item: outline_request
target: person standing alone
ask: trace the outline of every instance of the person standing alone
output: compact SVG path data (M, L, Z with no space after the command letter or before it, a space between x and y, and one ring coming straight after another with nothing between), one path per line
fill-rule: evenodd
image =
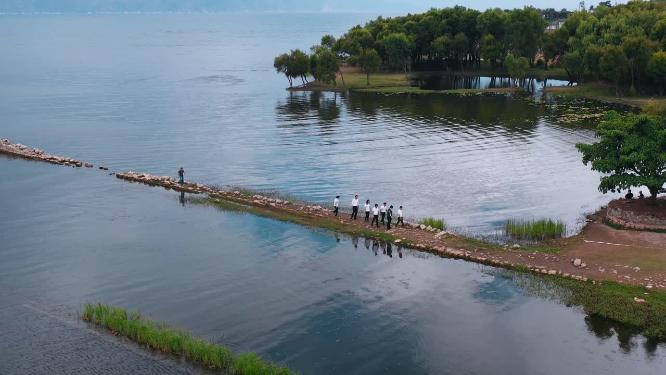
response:
M384 224L385 222L386 211L387 209L386 202L384 202L380 208L381 219L381 223Z
M179 167L181 168L178 171L179 183L182 184L184 183L184 171L183 167Z
M370 201L368 200L367 199L364 206L365 210L365 220L366 222L369 221L370 212L371 208L370 205Z
M340 200L339 201L339 196L336 196L333 203L334 210L333 211L335 216L338 216Z
M404 219L403 206L399 206L398 212L398 216L396 224L396 226L400 224L404 227Z
M391 204L388 209L386 213L386 216L387 230L389 230L391 229L391 225L393 214L393 207Z
M373 218L371 222L371 226L376 223L376 226L379 227L379 211L378 204L375 204L375 205L372 211L373 211Z
M359 203L358 195L355 195L354 199L352 201L352 210L351 219L352 219L356 220L357 218L358 213Z

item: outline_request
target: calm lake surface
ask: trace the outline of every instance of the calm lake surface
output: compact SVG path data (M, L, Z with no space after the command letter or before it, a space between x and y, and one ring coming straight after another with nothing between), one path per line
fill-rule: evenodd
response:
M0 116L1 136L56 153L91 161L121 171L132 170L171 175L182 165L191 179L203 182L271 190L322 203L330 203L338 193L346 205L357 192L363 199L405 206L407 217L443 216L451 226L470 233L492 234L509 218L553 218L565 220L573 232L583 216L612 199L597 192L598 175L582 164L574 143L593 140L593 131L556 124L537 106L503 97L421 97L287 93L287 80L272 70L273 56L293 48L307 49L325 33L341 34L349 27L372 17L366 14L219 14L129 15L58 15L4 16L0 17Z
M114 171L135 170L172 175L182 164L189 178L203 182L275 190L326 204L334 194L363 196L405 205L409 216L441 216L464 232L491 233L509 217L559 217L575 227L583 213L592 211L612 198L597 193L598 176L582 164L573 143L593 140L592 130L557 124L544 108L506 97L419 97L286 93L286 80L272 72L272 56L291 48L307 48L325 33L337 34L373 16L336 14L156 14L152 15L62 15L0 16L0 137L107 166ZM172 192L122 182L98 170L74 169L0 157L0 332L16 332L14 310L26 303L77 310L86 301L101 301L135 309L241 351L251 350L306 374L556 374L568 373L655 374L666 372L666 345L651 342L625 328L587 316L579 310L527 292L524 282L539 284L539 279L516 282L509 273L463 261L449 260L272 220L198 205ZM35 373L45 372L38 348L16 351L20 336L0 338L0 373L22 373L13 366L33 357Z

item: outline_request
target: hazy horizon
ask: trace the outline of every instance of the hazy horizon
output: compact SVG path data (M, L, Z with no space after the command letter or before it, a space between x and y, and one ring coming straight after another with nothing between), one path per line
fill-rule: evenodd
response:
M221 12L227 11L308 12L358 12L381 13L422 12L434 7L439 8L460 5L481 10L498 6L496 1L482 0L475 1L445 0L336 0L179 0L0 0L0 12L8 13L55 12L192 12L202 11ZM540 0L509 0L502 2L501 8L518 8L531 5L538 8L575 9L579 6L579 0L567 0L559 2L555 6L552 1ZM586 2L586 6L597 5L598 1L593 2Z

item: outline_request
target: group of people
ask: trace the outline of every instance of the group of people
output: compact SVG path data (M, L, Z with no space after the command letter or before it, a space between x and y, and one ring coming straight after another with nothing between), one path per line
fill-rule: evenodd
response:
M388 207L385 201L380 207L376 202L372 208L370 200L366 200L364 205L365 213L365 220L366 222L370 221L370 225L375 225L379 228L379 224L386 225L387 230L390 230L393 219L393 205L389 205ZM350 218L353 220L357 219L359 208L359 200L358 195L355 195L351 202L352 210ZM338 217L340 205L340 197L338 194L333 201L333 214ZM404 227L404 214L403 207L399 206L396 225L400 224ZM370 216L371 212L373 217L371 222L370 220Z
M625 199L631 200L632 198L633 200L634 195L631 190L632 189L629 189L627 194L625 195ZM642 189L639 193L638 198L641 199L645 198L644 193L643 195Z

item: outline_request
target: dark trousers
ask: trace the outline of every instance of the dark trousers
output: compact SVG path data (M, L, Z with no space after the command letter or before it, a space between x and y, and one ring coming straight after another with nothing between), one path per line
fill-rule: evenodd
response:
M352 206L352 211L351 218L353 219L357 219L358 211L358 206Z
M365 214L365 220L366 222L369 221L370 211L366 211Z
M179 176L179 183L182 184L184 183L184 178L183 176Z
M375 222L376 224L376 226L379 227L379 222L378 215L373 215L373 219L372 219L371 224L372 226Z
M339 208L340 207L334 207L334 210L333 211L335 216L338 216Z
M385 219L386 213L384 212L379 213L381 214L381 223L384 223L385 221Z
M404 222L403 217L399 217L397 220L396 225L402 224L402 226L404 226Z
M390 230L391 228L392 217L390 216L388 217L387 218L387 230Z

